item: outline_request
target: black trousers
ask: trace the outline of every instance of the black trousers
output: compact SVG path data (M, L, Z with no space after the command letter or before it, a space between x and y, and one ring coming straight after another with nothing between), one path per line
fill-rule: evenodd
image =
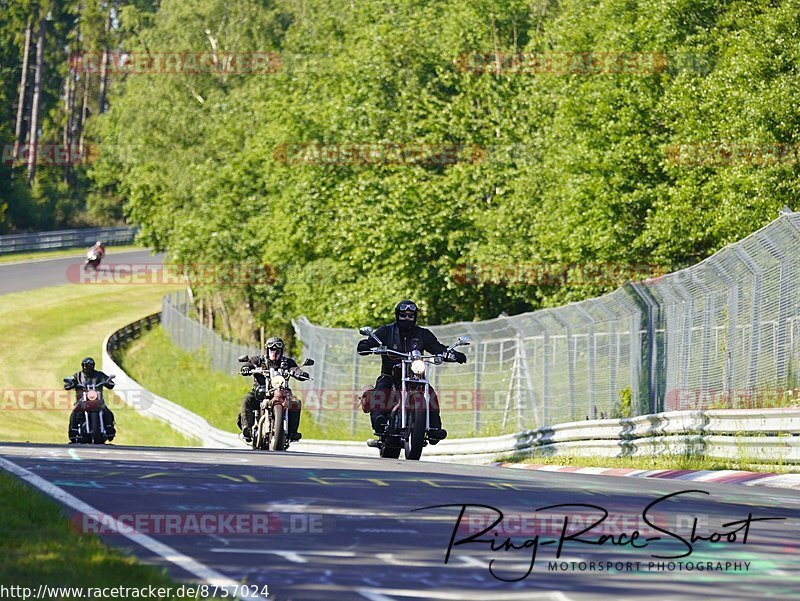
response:
M259 407L259 402L254 392L252 390L244 396L239 418L236 423L242 430L246 427L252 428L254 424L254 413ZM293 435L298 431L301 413L301 401L294 396L288 412L288 417L289 435Z
M83 413L73 409L69 421L68 437L72 442L76 438L79 420L85 419ZM106 430L106 434L108 437L115 436L114 416L111 410L104 406L102 410L103 416L103 422Z
M400 381L395 381L393 377L382 373L377 380L375 389L372 393L370 401L370 416L373 430L377 430L375 418L382 415L388 419L392 408L399 402L402 388ZM431 428L438 428L442 427L437 395L433 387L429 385L430 393L430 400L429 407ZM414 397L422 400L424 392L420 390L409 395L409 400L414 403Z

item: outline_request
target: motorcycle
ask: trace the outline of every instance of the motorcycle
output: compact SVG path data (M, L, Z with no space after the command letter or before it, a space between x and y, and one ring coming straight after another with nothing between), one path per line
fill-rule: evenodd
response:
M401 359L399 366L400 372L401 386L399 402L393 404L385 433L378 439L370 439L367 444L371 447L379 449L380 458L398 459L402 449L406 460L419 460L424 446L428 444L430 428L430 415L431 389L428 377L428 368L431 364L440 366L452 350L459 346L469 345L471 341L468 336L462 336L442 353L433 355L423 355L421 351L415 349L408 353L388 349L376 335L373 329L367 326L359 329L360 334L370 337L378 343L378 347L362 354L387 355Z
M87 251L86 258L83 268L84 272L88 272L90 268L95 271L97 271L99 267L101 261L104 255L104 250L100 247L92 247Z
M72 377L64 378L64 389L69 390L77 388L83 390L73 409L78 413L77 430L74 435L75 442L82 444L103 444L114 439L115 434L108 432L104 417L104 411L105 405L102 394L102 387L106 384L111 383L115 375L111 375L99 382L84 385L79 383ZM73 438L71 431L69 438ZM114 424L108 424L109 428Z
M313 359L307 358L297 368L289 368L283 365L277 368L257 367L249 370L244 376L260 374L264 376L266 384L262 385L257 382L254 391L260 407L254 411L254 424L252 432L252 448L256 450L285 451L289 449L290 441L288 437L289 425L289 410L294 402L294 397L289 385L289 381L292 377L300 381L306 381L311 378L307 373L301 370L302 367L314 365ZM239 362L246 362L250 359L245 355L239 357Z

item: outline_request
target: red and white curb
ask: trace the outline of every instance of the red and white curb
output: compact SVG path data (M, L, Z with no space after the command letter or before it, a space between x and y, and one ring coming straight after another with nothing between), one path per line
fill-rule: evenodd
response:
M800 489L800 474L783 474L765 473L731 470L641 470L626 468L614 468L563 466L519 463L494 463L493 465L506 468L595 475L647 478L673 479L723 484L739 484L747 486L763 486L777 488Z

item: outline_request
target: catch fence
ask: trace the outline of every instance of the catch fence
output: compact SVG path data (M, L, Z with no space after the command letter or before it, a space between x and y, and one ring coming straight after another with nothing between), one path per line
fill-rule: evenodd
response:
M800 213L788 213L746 238L723 249L697 265L653 279L628 283L610 294L565 306L507 317L429 327L442 343L449 344L462 334L472 337L472 345L462 348L469 358L465 365L449 364L432 367L432 383L438 392L445 427L454 436L498 435L585 419L619 418L677 410L797 406L800 347L800 282ZM360 337L356 329L325 328L300 317L292 322L306 357L314 358L311 381L296 385L308 409L321 426L356 434L365 432L367 422L356 403L362 386L374 382L380 370L379 357L360 357L354 350ZM237 370L236 356L258 352L256 348L227 340L192 319L193 307L184 293L164 298L162 325L178 345L188 350L206 349L215 368L230 373Z

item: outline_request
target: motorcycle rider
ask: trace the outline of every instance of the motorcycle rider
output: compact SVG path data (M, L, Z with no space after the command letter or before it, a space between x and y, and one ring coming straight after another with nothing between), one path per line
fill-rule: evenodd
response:
M105 246L102 241L98 240L93 246L89 248L87 254L92 252L96 252L100 261L102 259L105 253Z
M280 337L270 337L265 344L265 356L250 356L242 367L240 373L245 376L251 375L252 370L257 367L270 368L297 369L298 365L294 359L283 355L284 343ZM244 396L241 411L237 421L244 437L247 442L252 442L252 430L254 423L254 411L258 409L260 401L256 395L256 386L266 386L266 377L262 374L252 374L256 381L254 388ZM293 400L288 410L288 440L291 442L301 440L302 434L298 431L301 413L301 403L299 399L293 396ZM298 375L309 375L305 372L297 371Z
M71 442L77 442L78 420L77 401L81 400L81 391L91 384L96 385L104 381L103 386L109 389L113 389L115 384L113 381L105 381L109 377L101 371L95 370L95 362L93 358L87 357L81 361L81 371L72 375L73 384L65 383L65 390L76 389L76 405L70 416L68 436ZM115 438L114 415L104 402L102 412L106 433L106 437L109 442ZM97 389L102 399L102 386Z
M430 330L417 326L418 306L410 300L403 300L395 306L395 322L382 326L376 330L375 334L384 344L386 348L406 353L415 349L432 354L443 354L447 349ZM370 411L371 422L377 436L385 432L390 412L402 385L400 378L400 358L384 354L382 358L381 373L376 382L375 389L371 394ZM431 428L428 436L432 445L447 437L447 431L441 427L441 420L435 392L431 386L430 421ZM378 347L378 342L371 337L358 342L357 352L362 355L368 354L371 349ZM443 356L446 361L462 363L466 362L466 355L455 350L451 350Z

